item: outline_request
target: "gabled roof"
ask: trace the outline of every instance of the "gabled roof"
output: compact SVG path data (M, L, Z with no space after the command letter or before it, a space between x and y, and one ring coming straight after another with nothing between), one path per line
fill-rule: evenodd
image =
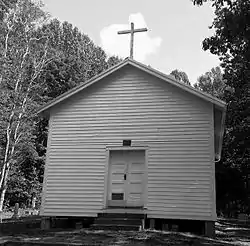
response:
M130 58L126 58L125 60L94 77L86 82L79 85L65 93L64 93L48 103L41 107L37 112L39 114L44 112L48 110L57 105L68 98L85 89L93 84L97 82L127 65L130 65L158 78L174 86L178 87L183 90L200 98L215 105L219 109L222 111L226 111L226 103L220 100L219 99L192 87L176 80L171 76L165 74L157 70L145 65Z

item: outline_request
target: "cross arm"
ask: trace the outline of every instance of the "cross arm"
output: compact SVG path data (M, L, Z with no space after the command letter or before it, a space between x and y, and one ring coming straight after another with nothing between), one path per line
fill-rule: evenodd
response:
M146 28L141 28L139 29L135 29L134 32L145 32L149 30Z
M139 29L135 29L131 31L131 30L118 31L118 34L126 34L140 32L145 32L149 30L146 28L141 28Z
M118 31L118 34L126 34L131 33L131 30L127 30L123 31Z

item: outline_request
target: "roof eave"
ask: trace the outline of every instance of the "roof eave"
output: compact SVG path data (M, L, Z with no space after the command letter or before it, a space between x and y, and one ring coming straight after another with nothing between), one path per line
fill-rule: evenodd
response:
M205 93L188 85L179 82L170 76L167 75L151 67L149 67L136 61L129 59L128 58L129 63L135 66L140 69L142 69L146 72L159 78L166 81L166 80L171 84L187 91L194 95L195 95L206 100L207 101L209 101L218 107L223 111L224 111L226 107L226 103L223 101L215 97L214 97L207 93Z
M127 59L126 59L125 60L108 69L101 73L95 76L89 80L84 83L82 83L74 88L62 94L48 103L38 109L37 114L41 114L43 113L47 114L45 111L49 110L52 107L64 100L68 98L74 94L77 93L87 87L101 79L105 77L119 69L128 64L129 60Z

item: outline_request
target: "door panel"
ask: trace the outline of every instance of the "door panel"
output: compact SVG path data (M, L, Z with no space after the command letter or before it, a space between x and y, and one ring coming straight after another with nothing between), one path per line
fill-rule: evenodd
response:
M128 175L127 196L127 206L143 206L144 204L144 186L145 166L145 156L144 151L132 151L129 153L128 168Z
M109 170L110 168L109 177L109 187L108 202L108 206L125 206L125 200L126 184L124 178L124 173L126 173L127 164L126 161L125 157L126 157L123 151L112 151L110 155L110 165Z

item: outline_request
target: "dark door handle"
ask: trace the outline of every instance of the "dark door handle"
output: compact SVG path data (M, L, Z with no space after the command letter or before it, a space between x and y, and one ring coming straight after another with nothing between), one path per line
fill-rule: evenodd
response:
M124 180L126 180L126 174L124 174Z

